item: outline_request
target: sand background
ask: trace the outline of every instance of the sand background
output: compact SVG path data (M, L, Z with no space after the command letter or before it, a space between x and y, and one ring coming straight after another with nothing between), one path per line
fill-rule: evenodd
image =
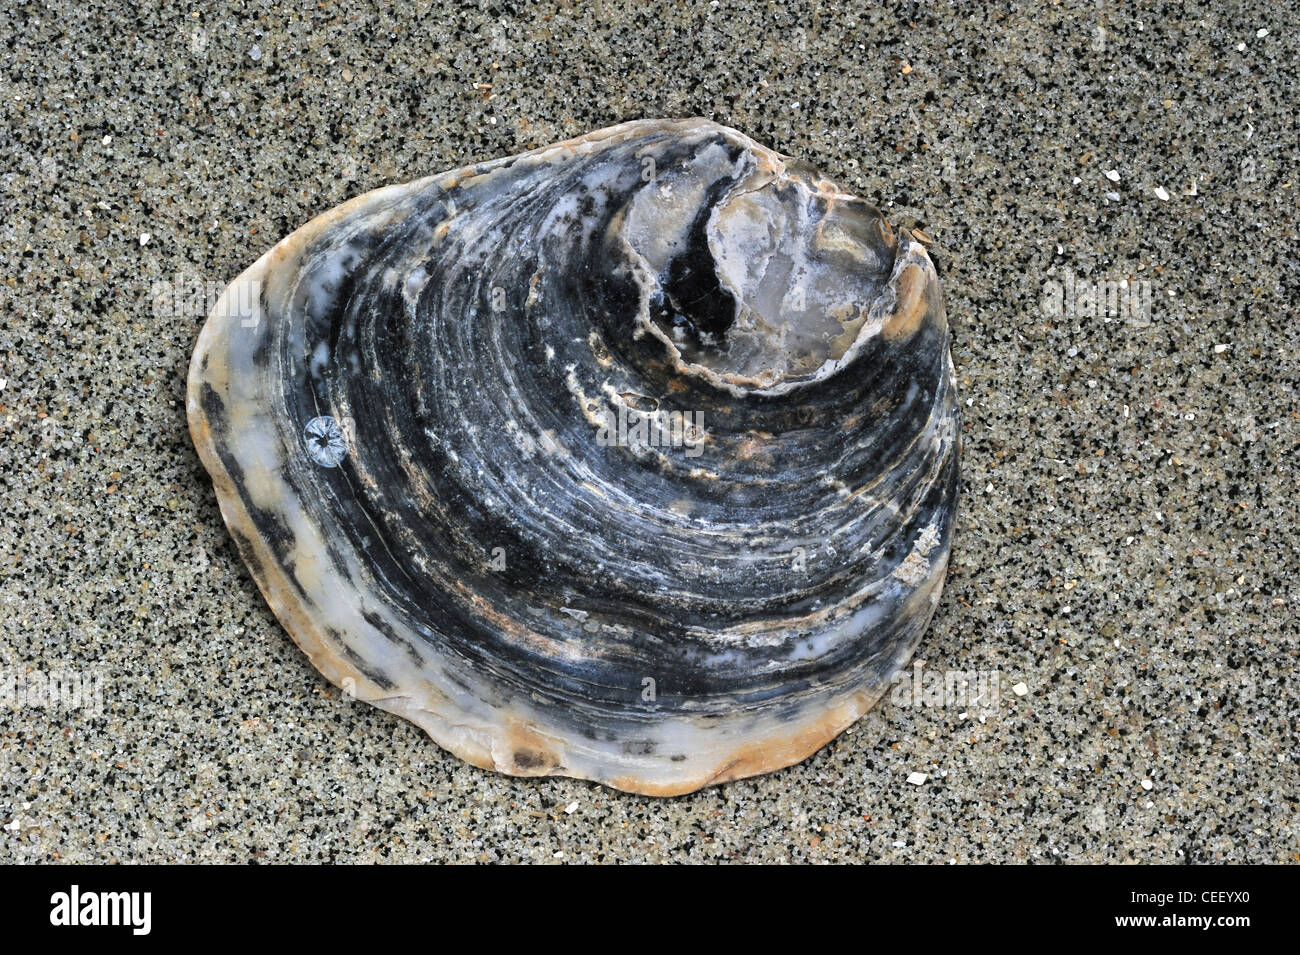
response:
M1297 446L1297 15L1278 4L735 3L205 4L5 3L0 11L0 260L0 674L67 673L102 687L103 708L0 706L0 861L819 860L1081 862L1295 861L1297 857ZM670 801L636 798L574 780L515 780L462 765L400 719L340 698L281 631L236 555L186 431L183 381L202 311L156 308L155 292L179 276L219 289L285 234L340 201L381 185L524 150L630 118L706 115L815 165L936 240L965 419L961 510L947 591L918 657L933 671L998 672L995 703L881 707L803 765ZM1117 316L1043 314L1067 274L1087 282L1126 281L1151 293L1150 307Z

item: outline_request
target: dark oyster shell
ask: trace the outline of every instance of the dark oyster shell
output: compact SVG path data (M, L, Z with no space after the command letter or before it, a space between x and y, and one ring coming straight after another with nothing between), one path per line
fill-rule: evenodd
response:
M946 569L955 503L959 427L945 317L935 272L921 244L815 171L706 120L631 122L550 147L371 192L324 214L279 243L231 286L202 329L190 372L188 406L193 436L240 551L278 618L323 674L352 694L418 723L442 746L476 765L518 775L565 774L644 794L675 794L801 761L867 711L910 655L937 605Z

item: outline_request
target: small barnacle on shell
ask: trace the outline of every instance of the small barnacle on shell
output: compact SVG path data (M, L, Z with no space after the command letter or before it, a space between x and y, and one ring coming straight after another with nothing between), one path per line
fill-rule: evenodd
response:
M959 425L944 309L935 272L922 243L815 170L706 120L629 122L546 148L376 190L326 212L279 243L234 283L210 315L193 354L187 398L191 430L241 554L280 622L328 680L423 727L440 745L475 765L518 775L562 774L661 796L780 768L804 759L866 712L909 658L935 610L946 571L955 505Z
M342 429L336 420L326 414L312 419L304 429L304 442L308 455L318 464L324 467L335 467L341 462L347 451L347 443Z

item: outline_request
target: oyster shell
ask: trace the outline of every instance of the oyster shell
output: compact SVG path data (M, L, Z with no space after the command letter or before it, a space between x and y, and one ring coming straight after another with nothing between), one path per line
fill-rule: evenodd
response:
M634 792L666 796L800 762L865 713L910 656L940 599L955 507L959 429L946 322L935 270L919 242L813 169L706 120L629 122L543 149L373 191L321 215L279 243L231 285L202 328L190 369L187 406L193 437L241 554L277 617L323 675L355 696L414 721L446 749L475 765L517 775L567 774Z

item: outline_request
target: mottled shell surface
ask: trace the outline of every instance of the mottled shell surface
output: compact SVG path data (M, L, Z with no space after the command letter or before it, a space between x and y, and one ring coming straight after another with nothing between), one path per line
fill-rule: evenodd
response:
M709 121L642 121L623 124L546 148L370 192L321 215L279 243L230 286L202 328L189 373L188 410L192 434L240 553L279 620L323 675L352 695L418 723L439 745L475 765L517 775L567 774L638 793L669 795L790 765L807 757L865 713L912 654L938 603L948 559L956 496L959 422L944 310L935 271L921 244L815 170Z

